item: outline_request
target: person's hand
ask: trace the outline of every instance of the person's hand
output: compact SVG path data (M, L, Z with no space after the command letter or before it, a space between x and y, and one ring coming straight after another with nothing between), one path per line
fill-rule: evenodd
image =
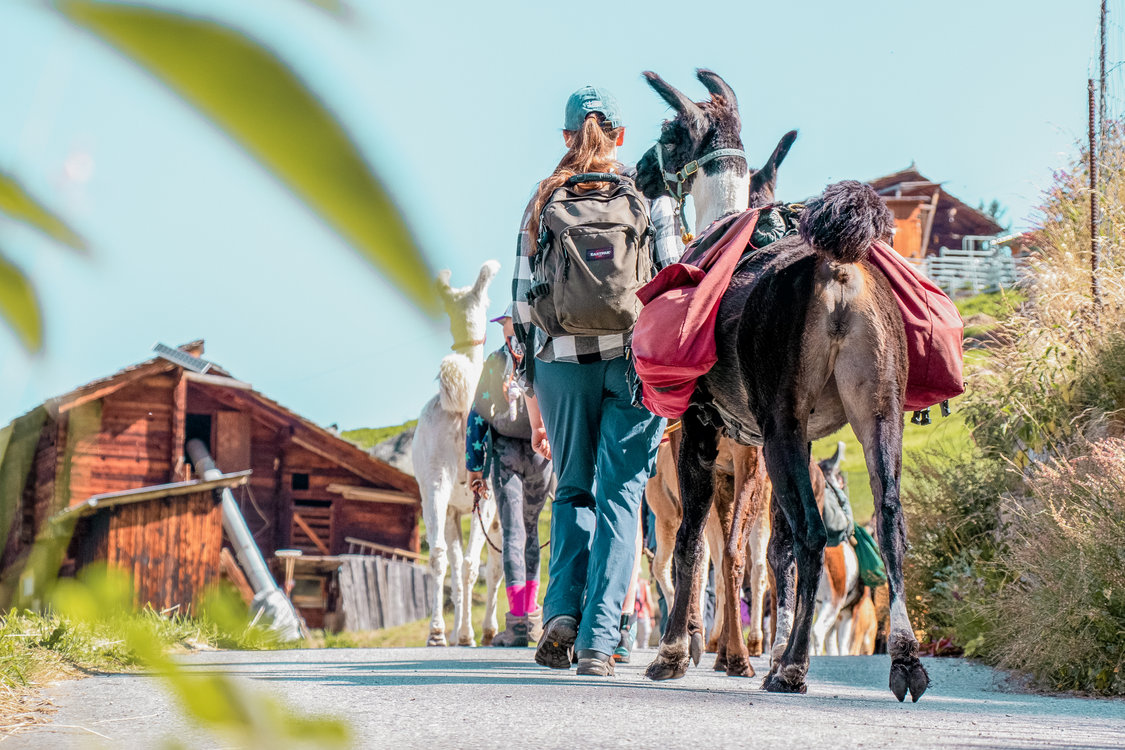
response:
M469 485L475 497L480 498L488 498L490 493L482 471L469 471Z
M534 451L548 460L552 459L551 447L547 437L546 429L543 427L533 429L532 440L532 446Z

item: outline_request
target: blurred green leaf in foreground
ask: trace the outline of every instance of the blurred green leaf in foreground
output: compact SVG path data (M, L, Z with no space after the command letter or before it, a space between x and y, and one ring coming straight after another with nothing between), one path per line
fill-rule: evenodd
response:
M0 317L10 325L24 347L30 351L37 352L42 349L43 335L42 317L38 301L31 283L20 269L9 260L0 247ZM70 248L83 252L87 249L84 240L61 219L49 211L20 186L15 179L0 172L0 214L34 228Z
M59 0L58 7L63 14L138 62L215 123L280 180L420 307L430 312L437 309L431 273L390 196L336 118L276 55L243 35L214 22L162 10L88 0Z

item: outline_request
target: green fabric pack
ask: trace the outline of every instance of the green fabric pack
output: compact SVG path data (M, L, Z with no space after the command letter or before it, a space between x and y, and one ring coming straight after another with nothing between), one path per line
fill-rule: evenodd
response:
M860 577L864 585L872 587L883 585L887 580L886 570L876 542L870 533L861 526L855 526L855 538L856 542L855 549L857 557Z
M528 295L532 323L550 336L580 335L593 336L625 333L632 329L642 306L635 293L652 278L654 270L651 254L652 229L646 204L629 179L615 174L594 173L574 176L554 192L542 209L536 255L532 259L532 285ZM579 184L597 182L599 186L591 190L581 190Z

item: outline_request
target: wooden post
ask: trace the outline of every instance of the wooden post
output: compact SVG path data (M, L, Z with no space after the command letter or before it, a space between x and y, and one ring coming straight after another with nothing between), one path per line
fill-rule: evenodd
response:
M1099 137L1104 141L1106 130L1106 55L1107 33L1107 0L1101 0L1100 15L1100 50L1099 54L1100 74L1098 121L1099 125Z
M1095 125L1095 115L1094 84L1093 79L1088 79L1089 142L1089 175L1090 197L1091 265L1091 288L1094 308L1095 322L1098 318L1101 304L1098 271L1100 250L1099 221L1099 204L1097 190L1097 157Z

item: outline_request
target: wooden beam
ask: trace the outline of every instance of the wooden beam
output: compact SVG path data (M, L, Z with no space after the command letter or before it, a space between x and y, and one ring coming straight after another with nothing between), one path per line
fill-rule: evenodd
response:
M171 420L171 469L169 481L174 482L191 478L184 470L184 457L186 437L186 416L187 384L183 371L179 372L173 387L173 398Z
M222 547L220 554L220 565L222 573L230 580L244 601L248 605L253 601L254 593L246 577L228 548Z
M419 500L403 493L395 491L384 490L337 483L327 485L327 491L335 494L339 494L346 500L352 500L413 506L419 508L421 504Z
M330 554L330 550L311 527L307 523L298 512L293 511L293 519L298 525L309 537L313 543L322 554L326 556Z
M104 508L161 498L174 497L217 489L238 487L246 484L252 472L248 471L225 474L213 480L198 480L143 487L132 490L96 495L78 505L71 506L52 517L51 521L56 522L71 516L81 517Z
M350 545L354 545L386 554L403 557L417 561L427 560L426 556L407 550L388 546L352 537L345 537L345 542Z
M198 373L185 370L183 374L186 379L192 382L200 384L240 390L252 390L252 385L247 382L228 377Z

